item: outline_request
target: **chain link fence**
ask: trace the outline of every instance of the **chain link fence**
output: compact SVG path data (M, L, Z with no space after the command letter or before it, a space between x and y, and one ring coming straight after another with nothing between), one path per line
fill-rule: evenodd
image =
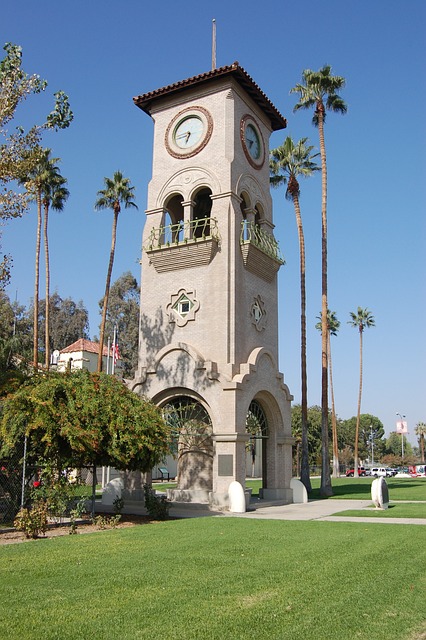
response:
M93 511L94 507L95 488L98 481L98 474L94 468L72 469L62 471L63 484L68 485L70 489L61 492L58 488L58 482L53 493L46 488L46 496L44 490L43 473L40 468L28 465L26 459L26 447L25 442L17 448L12 456L0 460L0 527L13 525L14 520L21 507L27 507L31 503L35 489L39 497L47 501L52 510L51 517L66 515L69 510L77 500L86 499L88 508Z
M29 488L34 470L26 469L24 464L25 454L25 442L21 446L17 448L14 455L6 459L0 460L0 525L9 524L13 521L17 513L25 501L26 495L29 491Z

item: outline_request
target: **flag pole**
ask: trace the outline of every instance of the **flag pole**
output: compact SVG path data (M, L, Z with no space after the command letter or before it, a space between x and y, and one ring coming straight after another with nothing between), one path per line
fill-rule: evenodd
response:
M115 372L116 352L117 327L118 326L114 325L113 343L112 350L112 374L116 373Z

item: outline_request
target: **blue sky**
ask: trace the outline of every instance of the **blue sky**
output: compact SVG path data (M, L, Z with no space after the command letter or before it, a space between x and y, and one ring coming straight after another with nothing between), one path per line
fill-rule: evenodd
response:
M60 88L68 94L76 118L68 130L47 136L45 142L61 160L62 173L68 179L71 196L63 213L50 216L51 290L84 302L89 311L91 335L99 333L98 301L103 294L110 241L112 213L94 211L93 205L104 178L119 168L134 183L139 211L124 211L120 216L113 280L129 269L140 280L139 263L147 186L150 177L153 127L151 119L133 105L132 97L210 70L212 18L217 22L217 66L228 65L237 59L288 120L288 129L271 135L271 148L282 144L285 136L306 137L318 148L318 136L308 112L292 113L296 98L288 92L301 78L302 69L331 65L335 74L345 76L347 85L342 94L349 107L346 116L329 114L326 125L329 191L329 305L341 321L340 335L332 340L336 409L342 419L356 415L359 371L359 336L348 323L349 312L365 306L374 314L377 325L364 333L364 375L362 412L379 416L387 433L394 431L397 411L407 416L411 442L416 422L426 421L425 258L425 212L426 72L425 55L426 3L422 0L335 0L264 3L252 0L217 1L165 0L161 2L76 0L71 3L21 1L3 5L0 29L2 45L9 41L22 45L25 71L41 75L49 84L46 94L30 98L20 109L15 124L41 122L52 106L52 94ZM273 191L275 231L287 263L279 272L280 368L296 400L300 403L300 322L298 241L292 205L284 199L284 190ZM320 174L302 183L301 203L307 254L308 372L309 404L320 404L320 337L314 326L321 307L321 181ZM34 209L22 219L11 222L3 231L3 250L14 255L14 271L8 294L28 306L33 292L36 215Z

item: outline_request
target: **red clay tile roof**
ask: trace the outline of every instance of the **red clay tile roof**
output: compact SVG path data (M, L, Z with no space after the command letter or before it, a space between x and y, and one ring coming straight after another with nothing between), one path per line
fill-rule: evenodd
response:
M75 352L84 351L97 354L99 353L99 343L95 342L85 339L80 339L75 342L61 350L60 349L60 353L68 353ZM105 345L103 348L103 355L108 357L108 349Z
M233 77L270 119L273 131L283 129L288 125L286 120L267 97L260 88L241 66L235 61L232 65L221 67L208 72L204 73L133 98L134 104L149 115L154 102L160 98L178 93L187 89L193 87L208 83L222 77Z

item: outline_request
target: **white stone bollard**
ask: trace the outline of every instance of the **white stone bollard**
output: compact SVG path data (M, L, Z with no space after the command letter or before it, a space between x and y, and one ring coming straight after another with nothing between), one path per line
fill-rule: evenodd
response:
M113 478L104 488L102 494L102 505L112 506L116 498L121 498L124 487L124 482L122 478Z
M290 487L293 491L293 503L301 503L305 504L308 503L308 496L307 491L305 487L301 481L296 478L292 478L290 482Z
M236 481L232 481L229 486L228 490L229 500L229 511L235 513L246 513L246 500L244 490L241 484Z
M374 504L377 509L385 510L388 509L389 503L389 493L387 484L384 477L379 477L372 481L371 494L372 500Z

